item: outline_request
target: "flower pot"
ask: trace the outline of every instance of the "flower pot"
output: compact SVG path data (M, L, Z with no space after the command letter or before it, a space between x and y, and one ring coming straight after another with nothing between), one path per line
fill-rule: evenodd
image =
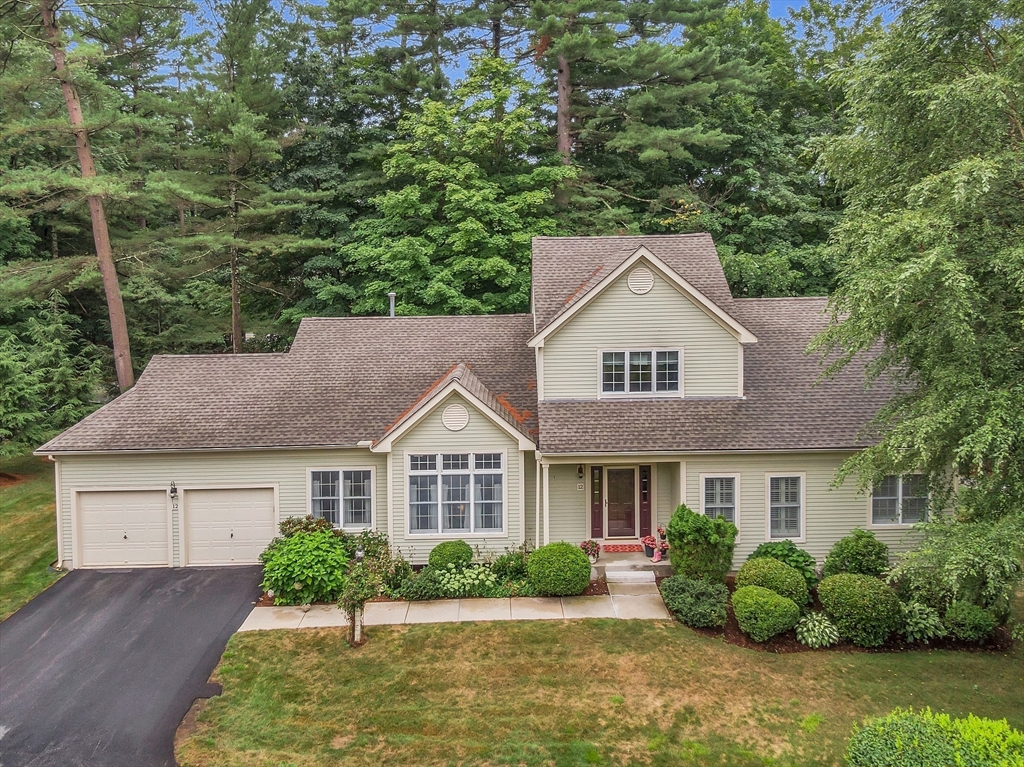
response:
M599 556L599 554L589 554L588 557L591 564L594 565L598 562Z
M645 544L644 545L645 556L649 557L653 557L655 552L654 548Z

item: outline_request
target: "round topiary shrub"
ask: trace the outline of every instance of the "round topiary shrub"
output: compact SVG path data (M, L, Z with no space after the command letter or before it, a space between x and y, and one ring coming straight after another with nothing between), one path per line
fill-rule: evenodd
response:
M876 647L884 644L892 633L902 628L902 606L894 590L880 579L871 576L843 573L826 578L818 585L818 596L826 613L836 626L841 637L863 647Z
M824 577L844 573L878 576L887 571L889 566L888 547L876 538L873 532L861 529L854 529L851 534L837 541L830 551L825 561L823 571Z
M897 709L885 717L867 720L863 726L855 728L846 750L846 764L850 767L936 767L940 765L1024 765L1024 733L1011 728L1005 720L992 720L969 715L963 719L954 719L945 714L933 714L928 708L919 712Z
M680 505L674 513L667 527L667 538L669 545L669 555L675 574L723 583L725 576L731 567L738 528L734 524L721 517L711 518L694 512L684 505Z
M674 616L687 626L704 628L721 627L726 624L728 591L725 585L707 581L687 578L681 575L674 575L662 581L660 589L665 605Z
M763 642L794 627L800 618L800 609L794 601L761 586L751 585L737 589L732 596L733 610L741 630L756 641Z
M529 582L536 590L538 594L546 596L572 596L581 594L588 587L590 580L591 566L587 555L575 545L565 542L556 542L543 546L530 554L527 563Z
M809 594L805 578L798 570L776 559L767 556L748 560L738 571L735 581L737 588L750 585L755 585L770 589L781 596L791 599L801 608L809 602Z
M449 564L453 564L458 568L463 568L469 565L473 559L473 551L469 544L462 540L442 542L432 549L428 557L428 563L430 567L438 571L447 570Z
M948 632L954 637L962 641L973 642L981 642L988 638L996 628L996 620L990 612L973 603L965 602L954 602L947 610L943 620L943 624Z
M749 560L764 557L769 557L783 562L799 571L805 579L808 589L812 588L818 581L816 570L817 563L814 557L807 552L799 548L790 540L762 542L747 559Z

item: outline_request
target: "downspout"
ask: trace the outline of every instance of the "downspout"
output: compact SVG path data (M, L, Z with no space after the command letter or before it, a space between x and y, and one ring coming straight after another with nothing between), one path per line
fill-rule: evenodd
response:
M50 454L47 458L54 463L55 489L55 503L56 523L57 545L57 559L55 565L56 569L64 569L64 557L63 553L64 547L63 531L62 508L62 492L61 469L60 461Z

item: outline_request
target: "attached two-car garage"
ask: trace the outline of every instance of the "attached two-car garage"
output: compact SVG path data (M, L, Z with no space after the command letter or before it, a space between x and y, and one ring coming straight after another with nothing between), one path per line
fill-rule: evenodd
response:
M76 515L76 567L142 567L184 565L224 565L256 563L260 554L276 533L278 520L276 490L271 486L231 488L182 488L173 499L168 489L78 490L74 492Z

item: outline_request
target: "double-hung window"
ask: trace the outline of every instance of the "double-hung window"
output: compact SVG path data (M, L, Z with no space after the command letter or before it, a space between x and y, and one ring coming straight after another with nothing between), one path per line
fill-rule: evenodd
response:
M721 517L732 523L737 524L737 479L733 476L708 476L703 478L703 489L704 493L703 510L705 515L712 518Z
M912 474L900 477L893 475L887 476L874 485L872 493L872 525L907 525L925 521L927 515L928 499L927 484L923 475Z
M313 470L310 474L310 510L313 515L328 520L335 528L352 529L369 528L372 524L372 499L373 473L369 470Z
M803 478L799 476L770 476L769 481L769 533L771 539L785 539L802 537L803 494L802 489Z
M676 350L624 350L602 352L601 391L605 394L665 394L678 393L680 389L680 352Z
M437 454L415 454L409 456L409 528L411 534L459 534L500 532L504 531L504 453L441 453Z

